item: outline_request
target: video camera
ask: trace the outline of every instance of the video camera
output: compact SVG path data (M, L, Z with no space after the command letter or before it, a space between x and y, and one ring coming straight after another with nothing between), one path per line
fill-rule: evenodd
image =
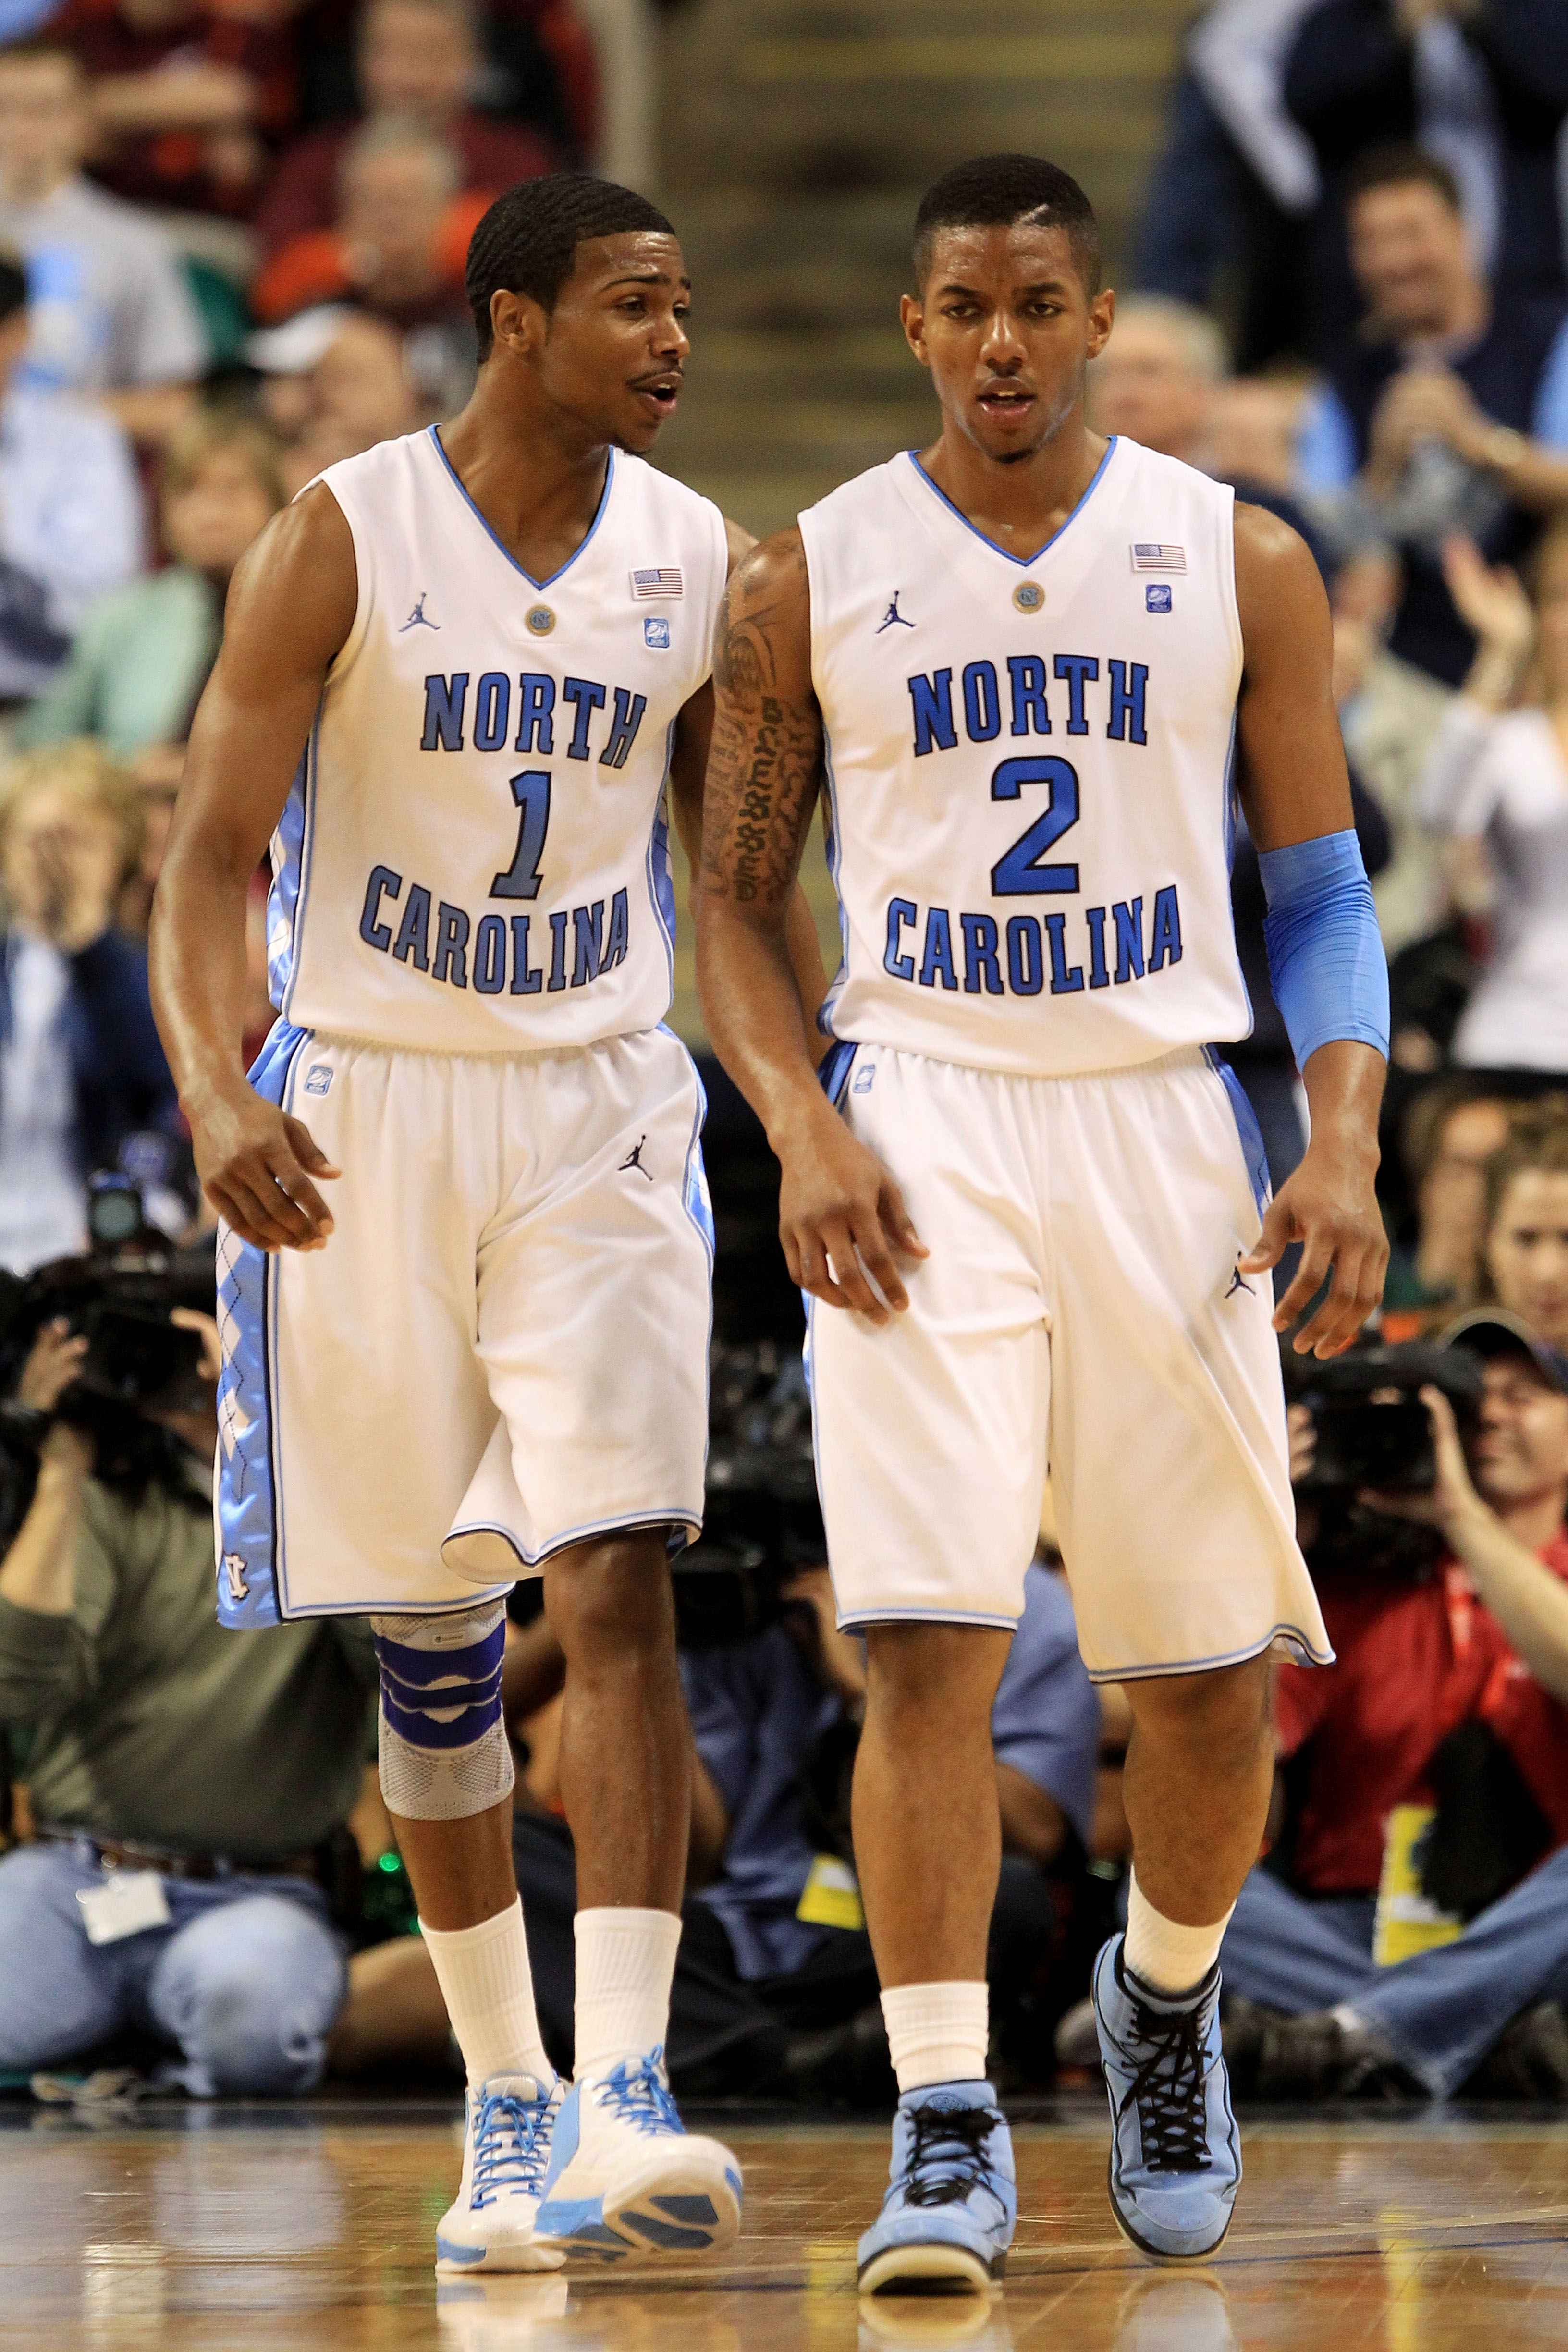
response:
M810 1402L799 1353L771 1341L743 1346L714 1346L710 1368L710 1441L705 1524L700 1540L678 1559L673 1576L679 1641L687 1649L709 1648L744 1641L777 1619L784 1608L780 1589L798 1569L825 1560L826 1553L812 1453Z
M1482 1366L1479 1358L1460 1347L1440 1348L1416 1341L1396 1345L1376 1343L1323 1361L1286 1353L1288 1394L1311 1411L1318 1446L1312 1468L1296 1487L1299 1496L1318 1497L1368 1489L1408 1493L1429 1492L1436 1480L1436 1462L1429 1415L1419 1396L1423 1386L1437 1387L1453 1407L1462 1436L1474 1425L1482 1391Z
M0 1392L14 1399L16 1381L41 1328L59 1317L89 1344L78 1374L51 1415L93 1436L100 1476L144 1473L148 1465L142 1433L151 1414L205 1411L212 1388L200 1375L201 1336L170 1322L175 1307L214 1314L216 1299L212 1241L178 1247L147 1220L142 1192L132 1177L112 1171L89 1179L88 1218L90 1247L83 1254L49 1262L22 1278L0 1270ZM16 1422L14 1404L5 1417Z

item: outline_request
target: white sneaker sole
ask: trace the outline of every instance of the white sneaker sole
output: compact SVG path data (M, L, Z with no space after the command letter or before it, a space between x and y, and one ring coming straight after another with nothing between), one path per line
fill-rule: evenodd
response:
M539 2273L559 2270L563 2264L563 2256L539 2240L536 2234L509 2236L501 2235L491 2241L470 2245L445 2234L444 2227L437 2225L436 2273L438 2277L452 2278L479 2274Z
M674 2160L656 2158L596 2197L571 2196L567 2172L540 2209L536 2238L575 2266L616 2267L630 2260L706 2257L725 2251L739 2236L742 2196L739 2170L708 2162Z
M1000 2278L1005 2257L998 2257L994 2267L988 2266L977 2253L956 2244L938 2241L888 2248L871 2257L858 2275L858 2293L864 2297L901 2287L910 2292L942 2292L986 2294Z

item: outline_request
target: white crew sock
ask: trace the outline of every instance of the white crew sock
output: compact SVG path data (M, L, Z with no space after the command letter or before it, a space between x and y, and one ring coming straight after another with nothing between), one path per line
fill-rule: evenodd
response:
M579 2083L591 2074L600 2075L622 2061L643 2056L666 2042L671 1987L681 1927L679 1916L660 1910L605 1906L578 1911L574 1922L576 1961L574 2077Z
M1194 1990L1213 1968L1235 1907L1234 1904L1216 1923L1194 1927L1172 1921L1157 1911L1143 1895L1133 1871L1130 1875L1129 1914L1123 1952L1123 1965L1152 1990L1168 1996Z
M542 2046L537 2020L521 1898L506 1910L470 1928L437 1932L421 1920L421 1934L433 1963L453 2031L463 2053L468 2082L474 2088L496 2074L527 2074L547 2088L556 2077Z
M905 1986L882 1990L881 2004L900 2095L939 2083L984 2080L988 2045L988 1988L985 1981L953 1980Z

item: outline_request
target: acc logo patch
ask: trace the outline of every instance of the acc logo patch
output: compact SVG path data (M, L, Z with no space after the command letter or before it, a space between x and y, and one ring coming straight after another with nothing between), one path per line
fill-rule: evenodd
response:
M333 1073L329 1066L319 1064L311 1066L307 1074L304 1084L304 1093L314 1096L326 1096L332 1082Z
M646 645L650 648L665 650L669 648L671 641L670 625L668 620L662 618L646 617L643 623L643 632Z
M1173 589L1168 583L1149 583L1145 590L1146 610L1152 614L1169 614L1173 609Z

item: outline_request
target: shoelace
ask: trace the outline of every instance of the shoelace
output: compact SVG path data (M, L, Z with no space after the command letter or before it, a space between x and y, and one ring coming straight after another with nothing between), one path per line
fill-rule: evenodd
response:
M545 2097L529 2103L511 2094L499 2093L482 2097L474 2128L473 2208L482 2210L503 2192L519 2189L536 2196L542 2193L549 2152L541 2134L549 2105Z
M682 2131L679 2116L662 2073L662 2048L657 2048L647 2057L635 2062L623 2061L597 2085L600 2101L617 2118L647 2136Z
M1167 2012L1152 2009L1132 1996L1132 2021L1125 2041L1144 2046L1149 2054L1138 2062L1132 2083L1120 2105L1119 2118L1136 2104L1144 2163L1151 2171L1186 2172L1200 2170L1207 2160L1205 2003L1189 2010Z
M921 2208L964 2201L975 2188L983 2186L996 2194L984 2144L999 2119L996 2110L984 2106L953 2110L937 2109L928 2105L909 2111L913 2134L907 2177L902 2186L904 2203Z

